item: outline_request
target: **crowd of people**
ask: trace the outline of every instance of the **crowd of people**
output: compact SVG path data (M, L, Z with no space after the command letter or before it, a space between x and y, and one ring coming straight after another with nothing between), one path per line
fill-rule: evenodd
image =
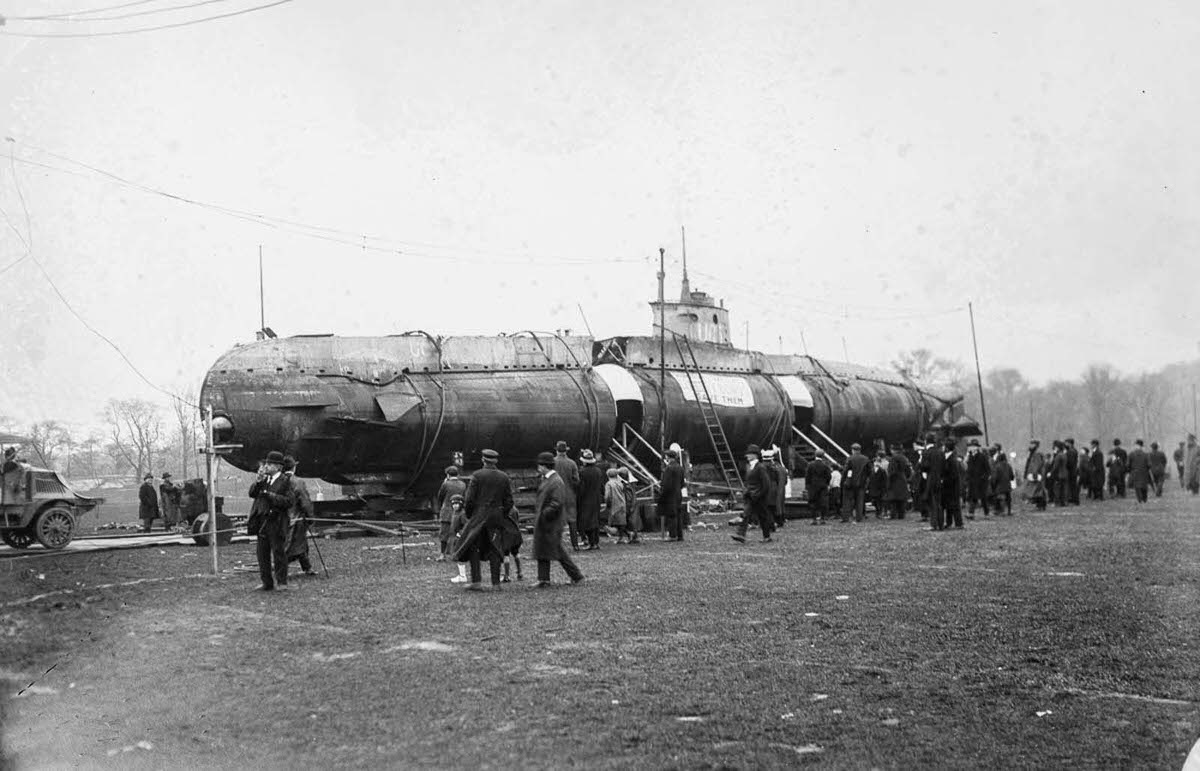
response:
M822 526L837 514L844 523L864 523L869 501L877 519L902 520L911 512L933 531L964 528L964 517L1012 516L1014 492L1035 507L1078 505L1083 498L1124 497L1131 488L1137 503L1147 503L1151 491L1160 497L1169 474L1167 456L1154 441L1147 451L1141 438L1127 452L1116 438L1106 454L1096 439L1080 451L1072 438L1053 441L1047 455L1037 440L1031 441L1020 476L999 443L986 448L970 438L961 454L957 440L928 434L910 448L878 446L870 458L856 442L840 463L818 448L808 460L793 450L786 463L780 448L749 445L745 451L743 510L731 538L745 544L750 525L758 526L766 544L785 523L785 506L794 483L802 481L812 525ZM589 448L570 459L566 442L559 441L554 452L541 452L537 459L539 482L534 503L532 547L538 589L551 586L551 566L557 561L572 584L585 579L572 553L600 549L602 533L619 544L637 544L643 526L632 469L611 466ZM482 468L464 480L457 466L448 466L435 500L439 526L440 560L458 563L458 574L449 580L476 591L484 590L482 564L487 561L492 590L513 579L523 580L519 553L524 541L510 477L498 468L500 454L487 448L481 452ZM247 531L257 538L262 590L287 589L288 563L297 560L303 573L315 575L308 557L307 530L313 507L304 482L294 476L295 460L273 451L264 460L250 492L253 503ZM653 502L669 542L682 542L689 522L681 448L674 444L665 454L663 470ZM1200 494L1200 446L1191 434L1172 455L1178 479L1193 495Z

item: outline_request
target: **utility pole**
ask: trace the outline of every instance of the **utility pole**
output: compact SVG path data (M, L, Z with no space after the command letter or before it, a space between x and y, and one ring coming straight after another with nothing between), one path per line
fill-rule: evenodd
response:
M658 280L658 299L660 315L659 325L660 331L660 397L659 409L660 415L660 450L662 450L662 468L660 474L665 471L666 427L665 368L665 294L664 286L665 278L665 248L660 247L660 264L657 276Z
M219 574L217 534L217 521L214 484L215 479L214 470L214 459L215 455L213 423L213 409L211 404L205 406L205 431L206 441L205 445L207 504L209 533L213 575Z
M973 312L973 307L970 301L968 305L977 376L977 382L981 405L981 412L983 423L985 441L985 445L990 445L988 434L986 407L983 390L980 365Z
M1031 440L1035 438L1034 418L1034 409L1033 398L1031 394L1029 402L1029 439Z
M1192 384L1193 418L1193 434L1200 433L1197 429L1197 387L1195 383Z

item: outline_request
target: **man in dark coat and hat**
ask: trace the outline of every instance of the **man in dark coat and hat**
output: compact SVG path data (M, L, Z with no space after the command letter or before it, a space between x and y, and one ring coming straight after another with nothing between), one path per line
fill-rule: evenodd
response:
M749 525L752 521L760 526L763 536L763 543L770 542L774 526L774 520L770 512L769 504L773 494L775 475L762 461L760 448L753 443L746 447L745 456L748 465L745 476L744 505L744 514L741 522L732 536L733 540L743 543Z
M937 443L936 436L932 433L928 433L925 438L926 445L920 455L918 469L922 481L921 488L921 505L928 510L931 530L938 531L946 529L946 522L943 510L941 488L943 482L945 467L945 457L942 447Z
M567 442L561 440L556 443L556 454L554 466L566 489L566 500L564 508L564 515L566 524L569 530L571 544L574 551L579 551L579 536L577 524L577 499L580 476L578 465L566 455L569 448Z
M1134 449L1127 455L1128 471L1128 483L1135 493L1135 501L1139 504L1148 502L1148 490L1151 480L1149 455L1145 452L1143 439L1139 438L1135 440Z
M977 439L971 438L968 443L966 463L967 469L966 479L967 483L968 517L973 519L976 506L980 504L984 517L989 516L989 505L991 473L991 463L987 455L982 449Z
M1151 481L1151 486L1154 488L1156 497L1161 497L1166 476L1168 460L1166 454L1160 448L1158 442L1152 442L1150 446L1149 458Z
M1065 441L1066 450L1065 450L1067 473L1067 497L1069 505L1080 505L1079 485L1078 481L1079 477L1080 453L1076 448L1074 438L1068 437Z
M805 478L809 509L814 513L812 525L825 525L828 512L829 487L832 480L832 469L823 450L817 449L814 453L814 459L807 465Z
M1108 469L1108 485L1110 496L1122 498L1126 497L1126 475L1128 467L1128 453L1121 445L1121 440L1115 437L1112 443L1114 448L1110 451L1107 463Z
M160 516L158 496L153 485L153 474L146 473L142 484L139 489L139 517L143 524L143 532L150 532L153 520Z
M508 515L513 506L512 486L509 476L497 468L499 453L485 448L481 453L483 467L474 473L468 483L464 499L464 513L467 519L453 557L455 562L470 562L470 582L467 588L476 591L482 590L481 560L488 559L492 589L499 590L501 583L501 570L505 555L521 542L520 533Z
M164 529L173 530L180 522L179 504L182 496L182 490L173 483L171 472L163 472L162 481L159 487L160 499L160 509L164 522Z
M576 501L577 525L587 540L587 550L598 550L600 546L600 512L603 502L605 475L596 464L596 459L591 449L584 449L580 455L579 483Z
M1103 500L1105 484L1105 458L1098 439L1093 439L1090 443L1090 450L1088 456L1089 498L1093 500Z
M290 477L282 473L284 457L280 451L271 451L260 465L257 478L248 491L253 502L247 531L257 535L257 553L261 582L257 589L266 591L287 589L287 567L286 544L289 530L290 512L295 503L295 496Z
M905 510L910 494L910 480L914 473L911 463L900 444L895 443L891 445L891 456L887 469L887 486L884 496L884 500L890 511L888 518L901 520L905 518Z
M544 452L539 454L537 462L542 481L536 495L534 510L535 515L533 545L533 556L537 563L538 580L536 586L540 588L550 587L550 562L558 561L573 584L581 582L585 577L563 547L562 538L565 520L564 510L567 493L563 480L555 469L556 459L551 453Z
M843 488L845 495L841 513L843 522L849 521L852 513L854 521L861 522L865 519L865 500L872 462L861 452L861 446L858 442L851 444L850 453L843 467Z
M283 472L289 479L294 491L295 502L289 514L289 531L286 549L287 562L297 561L304 575L309 576L316 576L309 555L308 530L313 511L312 500L305 482L295 476L297 462L291 455L285 455L283 465Z
M1024 469L1022 497L1033 502L1039 512L1046 510L1047 496L1045 483L1046 467L1045 456L1039 451L1040 442L1035 439L1029 442L1029 452Z
M959 459L956 452L956 444L953 438L947 437L942 444L943 461L941 485L941 499L944 521L944 528L948 528L952 525L958 529L962 529L963 525L961 495L962 491L962 473Z
M669 541L683 541L683 518L680 511L682 503L682 491L684 480L683 468L680 462L678 450L668 449L665 455L666 465L663 470L658 498L656 502L658 514L669 530Z

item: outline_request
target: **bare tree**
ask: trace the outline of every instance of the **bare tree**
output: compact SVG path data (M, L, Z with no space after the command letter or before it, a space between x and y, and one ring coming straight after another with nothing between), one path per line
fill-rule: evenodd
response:
M1108 364L1091 364L1083 375L1083 385L1097 437L1103 441L1111 437L1116 423L1115 409L1120 405L1120 397L1122 386L1119 376L1115 368Z
M193 405L197 404L197 399L194 386L190 386L180 391L180 396L172 400L172 409L176 420L177 436L180 447L180 472L184 477L188 477L189 459L194 459L199 419L199 414Z
M140 478L144 472L153 473L154 454L162 434L162 424L156 405L141 399L110 399L103 416L108 425L111 439L110 450L136 473L136 478Z
M103 438L93 432L78 445L76 456L76 466L83 466L79 473L92 478L99 476L97 461L97 452L103 448Z
M938 358L929 349L919 348L911 351L901 352L891 364L897 371L919 381L941 381L959 384L966 378L967 370L962 362L950 359Z
M1140 435L1150 441L1152 437L1160 437L1163 431L1163 419L1171 394L1170 384L1160 372L1153 374L1142 374L1128 389L1128 404L1134 415Z
M60 450L65 448L69 452L72 442L70 430L53 419L32 424L29 430L29 443L31 448L46 468L52 468Z

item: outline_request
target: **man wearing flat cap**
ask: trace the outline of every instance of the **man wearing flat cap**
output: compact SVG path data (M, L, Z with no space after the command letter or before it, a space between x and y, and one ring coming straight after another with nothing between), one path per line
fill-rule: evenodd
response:
M504 555L521 542L519 530L507 515L513 505L512 485L509 476L497 468L499 454L490 448L481 452L483 467L474 473L468 483L464 499L464 512L467 520L453 558L456 562L470 562L470 583L467 589L482 590L481 560L486 559L489 563L492 590L498 590L501 584L501 571Z
M579 551L579 536L577 524L577 499L580 482L580 473L577 463L567 456L569 447L566 441L560 440L556 444L556 456L554 462L555 469L565 486L566 490L566 502L564 508L564 516L566 525L569 531L571 544L574 551Z
M150 532L153 520L160 516L158 496L153 485L153 475L149 473L144 475L143 482L139 489L139 517L143 524L143 532Z
M842 510L842 522L849 521L852 511L855 522L862 522L865 518L865 500L870 471L871 461L861 451L861 445L856 442L851 445L850 454L844 465L843 486L845 493Z
M656 502L658 516L668 529L669 541L683 541L683 519L680 510L684 477L678 451L668 449L664 455L665 463L662 473L659 493Z
M257 478L248 491L253 502L247 526L248 533L257 535L257 554L261 583L256 589L266 591L287 589L287 540L290 522L290 513L295 503L295 493L288 475L283 474L284 456L280 451L271 451L260 465Z
M543 477L535 498L535 518L533 544L533 556L537 563L537 588L551 587L550 566L551 561L558 561L573 583L579 583L585 577L563 547L562 538L565 521L564 509L568 495L563 480L555 469L556 457L548 452L539 453L537 461L539 474Z

